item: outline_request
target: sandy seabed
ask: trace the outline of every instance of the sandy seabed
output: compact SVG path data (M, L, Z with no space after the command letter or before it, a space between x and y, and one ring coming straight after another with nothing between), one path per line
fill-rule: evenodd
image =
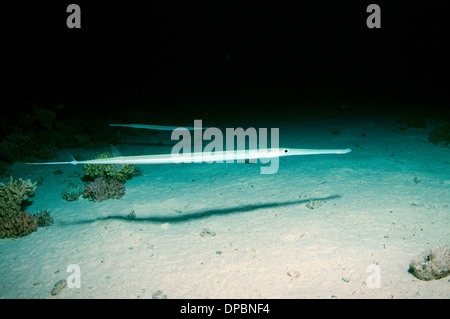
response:
M95 203L83 198L73 202L63 201L61 194L69 183L80 183L82 166L33 166L17 163L10 169L12 176L35 180L44 175L43 185L38 186L27 212L50 211L56 223L22 238L0 240L0 298L250 298L450 298L449 278L426 282L417 279L408 272L410 260L431 247L448 245L450 241L450 149L431 144L427 139L429 129L414 129L400 130L397 122L386 120L361 120L351 123L347 120L334 119L297 124L292 122L270 124L280 126L280 146L298 148L352 148L354 152L344 155L303 156L281 158L278 173L270 175L260 175L260 164L189 164L140 166L143 174L126 182L126 195L121 199ZM124 155L170 153L170 134L144 131L117 146ZM67 266L77 264L80 270L80 288L64 288L56 297L49 294L56 283L69 277ZM90 159L107 149L66 151ZM368 284L374 275L379 275L379 288ZM379 273L367 272L370 265L377 265ZM126 218L132 211L137 215L135 219ZM67 160L62 151L58 160ZM54 174L55 169L61 169L63 174Z

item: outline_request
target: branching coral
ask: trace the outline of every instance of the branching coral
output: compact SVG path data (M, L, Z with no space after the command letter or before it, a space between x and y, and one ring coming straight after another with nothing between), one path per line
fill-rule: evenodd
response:
M118 199L125 195L125 186L120 182L112 178L108 178L98 177L92 182L86 185L83 193L83 197L89 199L93 201L101 201L113 198Z
M20 178L15 181L11 176L10 181L7 185L0 183L0 238L20 237L25 236L37 230L37 227L42 227L51 225L53 221L48 211L42 211L33 215L22 211L23 202L33 195L36 187L36 183L33 183L29 180L24 180Z
M22 204L27 198L33 195L36 187L36 183L33 183L29 180L24 181L24 180L20 178L18 180L14 180L11 176L10 181L7 185L0 183L0 220L6 217L12 217L16 215L20 212Z

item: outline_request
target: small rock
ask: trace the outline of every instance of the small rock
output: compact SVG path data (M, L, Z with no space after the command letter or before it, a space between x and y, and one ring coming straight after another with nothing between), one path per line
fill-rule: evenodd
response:
M307 208L312 209L320 208L322 203L321 200L310 200L306 205Z
M301 274L297 271L293 270L289 270L287 273L287 275L293 279L295 279L299 277L300 275Z
M152 299L167 299L167 295L164 295L162 291L160 290L157 291L152 294Z
M209 230L209 228L204 228L200 234L202 237L206 237L211 236L211 237L216 235L216 233Z
M411 260L410 265L409 272L414 275L418 279L427 281L432 280L444 278L450 274L450 245L442 248L434 247L424 252Z
M51 291L51 295L54 296L59 294L62 290L63 289L67 286L67 284L66 280L61 280L57 282L54 287Z

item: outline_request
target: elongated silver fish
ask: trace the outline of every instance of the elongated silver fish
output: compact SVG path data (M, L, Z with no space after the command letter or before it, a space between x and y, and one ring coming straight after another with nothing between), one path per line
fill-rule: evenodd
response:
M271 149L243 150L229 151L202 152L192 153L163 154L153 155L126 156L78 161L74 159L72 161L62 162L27 163L31 165L49 165L70 164L74 165L81 164L168 164L183 163L216 162L261 159L268 158L275 158L287 156L312 155L335 154L345 154L351 152L351 149L305 149L273 148Z

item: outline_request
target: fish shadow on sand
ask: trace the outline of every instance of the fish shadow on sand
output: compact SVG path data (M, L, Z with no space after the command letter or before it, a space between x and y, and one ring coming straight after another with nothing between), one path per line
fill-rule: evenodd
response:
M99 221L112 220L121 220L127 222L131 222L135 223L140 222L163 223L180 223L192 220L211 217L211 216L222 215L229 215L239 213L249 212L264 209L289 206L303 204L312 201L325 201L340 198L342 197L338 195L327 196L329 197L317 198L311 198L293 201L263 203L235 206L227 208L222 208L201 210L183 213L180 213L176 215L136 217L132 218L125 215L113 215L89 219L79 220L71 222L61 222L61 224L68 225L73 224L71 225L87 224Z

